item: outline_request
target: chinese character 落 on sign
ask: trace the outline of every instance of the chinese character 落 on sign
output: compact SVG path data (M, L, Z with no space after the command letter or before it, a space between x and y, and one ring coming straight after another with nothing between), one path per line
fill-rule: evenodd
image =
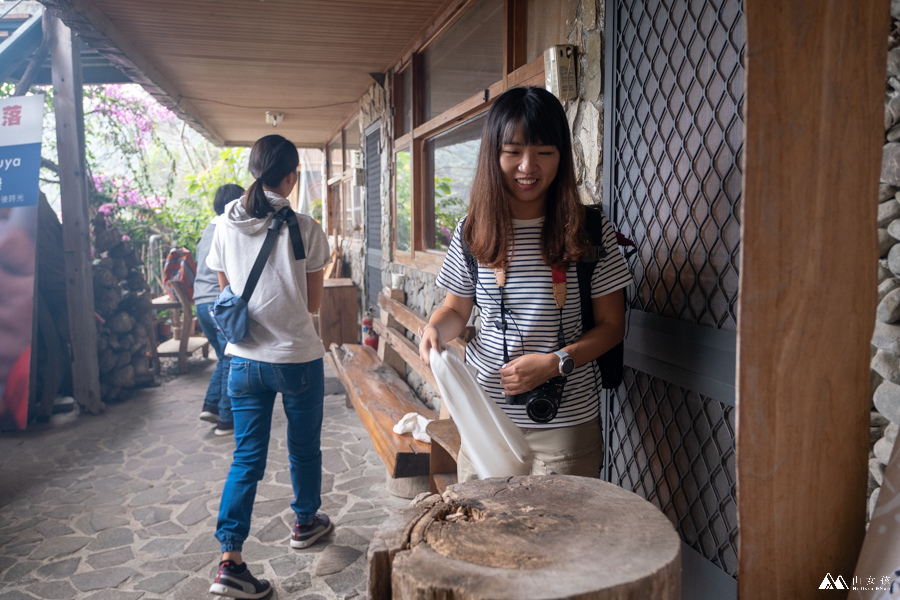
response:
M20 105L3 106L2 113L2 126L17 126L21 124L22 108Z

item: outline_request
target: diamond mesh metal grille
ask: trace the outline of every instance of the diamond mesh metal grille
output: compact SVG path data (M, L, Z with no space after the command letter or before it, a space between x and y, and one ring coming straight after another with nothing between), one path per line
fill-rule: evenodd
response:
M736 330L740 228L739 217L742 171L744 71L742 54L746 39L741 0L614 0L615 45L613 155L611 174L614 219L622 231L637 241L638 249L629 264L638 284L631 305L641 310L721 329Z
M735 432L735 408L626 367L624 385L616 391L610 403L607 460L610 481L647 499L661 509L676 527L685 542L733 577L737 575L737 517L734 436Z

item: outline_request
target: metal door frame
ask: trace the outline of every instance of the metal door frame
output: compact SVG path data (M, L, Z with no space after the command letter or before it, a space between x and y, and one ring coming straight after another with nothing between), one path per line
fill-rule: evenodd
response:
M680 387L733 408L735 403L736 332L704 326L691 322L649 313L632 308L628 316L628 331L625 343L625 361L626 367ZM617 10L623 0L606 0L605 27L606 44L604 94L603 210L618 227L622 224L618 203L614 200L613 163L615 156L617 90ZM737 581L708 558L682 541L682 594L684 598L717 600L737 598ZM603 424L604 442L611 441L612 403L617 402L620 389L604 393ZM613 449L607 446L602 476L608 482L611 478Z

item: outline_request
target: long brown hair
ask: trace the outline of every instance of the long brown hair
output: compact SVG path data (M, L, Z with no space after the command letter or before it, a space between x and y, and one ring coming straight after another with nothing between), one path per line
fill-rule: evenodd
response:
M489 111L484 126L476 171L471 190L469 210L462 230L465 242L479 263L494 268L502 266L506 263L513 239L512 215L509 199L511 192L507 189L499 163L500 149L509 142L520 127L526 145L552 145L559 151L560 159L557 175L549 187L544 206L546 212L541 234L541 255L546 264L564 269L587 254L591 242L584 230L584 209L577 192L571 138L565 112L557 98L542 88L522 87L508 90L499 96Z
M268 135L257 140L251 151L249 161L249 170L255 180L241 199L242 206L249 215L258 218L264 218L274 210L265 195L263 185L270 188L277 188L288 174L295 172L299 164L299 154L294 144L282 136L278 135Z

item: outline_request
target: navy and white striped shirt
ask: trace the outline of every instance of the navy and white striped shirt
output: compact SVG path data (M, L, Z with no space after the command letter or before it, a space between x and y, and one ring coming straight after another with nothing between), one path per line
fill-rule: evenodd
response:
M481 312L481 326L477 336L467 346L466 361L478 369L478 380L491 399L495 401L518 426L525 428L553 428L579 425L598 417L599 410L600 374L593 361L577 368L567 378L564 395L556 418L549 423L536 423L527 416L524 405L506 405L500 381L499 369L503 362L503 333L500 327L500 289L496 283L492 269L479 265L477 290L466 266L460 243L461 228L458 224L437 280L439 286L460 297L475 297ZM503 293L507 316L506 342L511 360L526 353L549 353L559 349L558 332L561 317L566 344L572 343L583 334L576 267L572 264L567 272L567 298L561 315L553 297L551 268L543 262L540 252L540 235L543 222L542 218L528 220L513 220L514 240ZM596 264L591 283L591 297L596 298L626 287L632 283L632 278L618 247L614 230L608 220L604 219L602 239L608 256Z

